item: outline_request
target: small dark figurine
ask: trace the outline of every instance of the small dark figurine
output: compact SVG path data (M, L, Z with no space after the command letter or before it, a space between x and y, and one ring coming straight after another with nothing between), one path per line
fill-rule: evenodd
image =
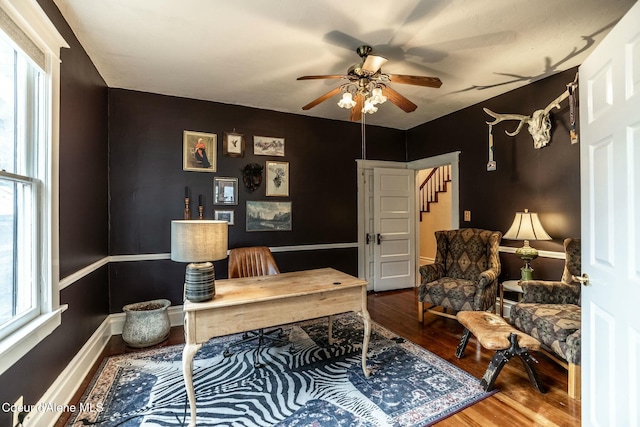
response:
M244 184L247 189L252 192L259 188L262 182L262 176L263 166L256 163L251 163L246 165L242 171Z

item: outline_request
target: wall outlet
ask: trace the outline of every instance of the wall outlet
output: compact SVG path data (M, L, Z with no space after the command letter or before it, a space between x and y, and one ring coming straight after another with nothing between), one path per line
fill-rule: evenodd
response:
M467 222L471 221L471 211L467 210L465 210L464 213L464 221L468 221Z
M24 406L24 397L20 396L15 402L13 406L13 410L12 414L13 416L12 427L15 427L19 425L19 421L18 417Z

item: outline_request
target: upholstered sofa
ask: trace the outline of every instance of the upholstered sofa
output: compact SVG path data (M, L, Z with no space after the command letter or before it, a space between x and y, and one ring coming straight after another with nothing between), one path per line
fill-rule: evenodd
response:
M513 306L511 310L511 323L518 329L538 339L554 359L568 370L568 395L576 400L580 398L581 325L580 284L572 278L581 275L581 249L580 240L568 238L564 242L566 257L564 271L560 281L542 281L536 280L520 282L524 292L521 302Z
M502 235L502 232L471 228L465 228L457 230L435 231L437 249L435 263L426 265L420 267L421 281L418 298L418 320L423 323L425 311L438 315L455 318L454 314L446 313L447 308L454 311L468 310L483 311L495 306L498 282L501 267L498 250ZM437 306L443 307L443 311L432 310Z

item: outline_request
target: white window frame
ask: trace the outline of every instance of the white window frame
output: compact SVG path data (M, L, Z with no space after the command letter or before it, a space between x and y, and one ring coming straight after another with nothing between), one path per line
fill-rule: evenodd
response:
M40 296L40 315L0 341L0 375L8 369L57 328L61 323L61 315L67 306L60 306L59 265L59 188L59 127L60 105L60 49L68 45L35 0L0 0L0 7L22 31L45 55L45 70L44 98L46 151L39 151L39 161L43 162L45 173L42 188L38 195L41 208L39 213L40 253L40 275L38 284Z

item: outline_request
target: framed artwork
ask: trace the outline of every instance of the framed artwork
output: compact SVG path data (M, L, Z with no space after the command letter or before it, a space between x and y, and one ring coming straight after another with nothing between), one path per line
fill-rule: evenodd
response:
M244 135L233 132L224 132L223 151L223 155L231 157L244 157L245 146L245 142Z
M289 196L289 162L266 161L266 196Z
M246 231L290 231L292 228L292 202L252 201L246 201Z
M285 154L285 142L284 138L280 138L259 136L253 136L254 148L254 155L274 156L278 156L283 157Z
M214 177L214 204L219 205L238 205L238 178Z
M185 130L183 133L183 171L216 172L216 167L217 135L206 133L190 131Z
M233 210L214 210L214 219L216 220L227 221L229 226L230 226L234 225L235 211Z

